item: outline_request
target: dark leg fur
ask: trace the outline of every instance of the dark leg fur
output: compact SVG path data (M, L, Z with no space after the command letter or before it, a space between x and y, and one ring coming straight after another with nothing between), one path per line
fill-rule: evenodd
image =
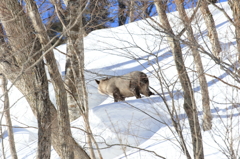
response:
M140 90L137 84L135 83L130 82L130 89L134 95L137 99L140 98L141 98L140 91Z
M126 100L125 99L120 93L119 89L116 88L113 92L114 102L122 101Z

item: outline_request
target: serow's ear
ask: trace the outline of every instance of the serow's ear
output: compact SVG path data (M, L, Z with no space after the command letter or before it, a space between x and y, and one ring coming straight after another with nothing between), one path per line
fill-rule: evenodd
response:
M98 85L100 82L101 81L99 81L95 79L95 80Z

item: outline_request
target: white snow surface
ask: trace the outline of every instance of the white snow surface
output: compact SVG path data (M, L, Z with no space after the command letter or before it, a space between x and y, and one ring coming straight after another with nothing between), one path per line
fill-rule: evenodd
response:
M90 126L104 159L150 159L163 157L169 159L179 159L186 158L180 146L178 137L169 114L168 107L171 111L174 109L179 114L173 117L179 120L182 127L182 131L188 150L192 156L191 135L187 117L183 109L183 94L170 48L163 34L159 32L157 24L148 19L128 24L120 27L98 30L91 33L84 39L85 53L85 70L90 112L89 113ZM239 116L240 108L239 104L238 89L230 86L217 79L210 76L206 76L208 83L211 102L211 111L213 118L212 122L213 126L211 131L201 131L203 140L205 159L222 159L229 158L229 149L231 144L237 159L239 156L240 133ZM15 140L18 158L23 159L31 159L36 158L37 146L37 122L30 108L23 95L13 86L10 90L10 94L11 113ZM122 75L132 71L143 71L148 75L151 87L158 91L166 99L165 103L159 95L137 99L135 97L127 98L125 102L120 102L114 103L112 98L98 93L97 89L97 85L94 80L114 75ZM236 40L234 37L234 28L221 11L210 5L210 8L213 15L221 44L222 50L220 57L224 61L232 64L236 62ZM195 67L191 53L188 46L182 45L183 52L185 63L195 94L199 120L201 124L203 115L202 111L200 87L196 73L194 73ZM239 83L234 80L225 72L207 55L201 54L204 67L206 73L216 77L232 85L239 87ZM192 22L195 35L199 42L204 48L208 50L206 45L211 46L208 39L206 27L202 16L199 11L197 15L197 20ZM87 149L86 134L81 130L85 128L83 120L81 117L71 123L72 129L72 133L77 142L85 149ZM2 138L1 142L0 159L5 154L6 158L11 158L8 140L7 127L2 125ZM177 12L167 13L173 29L176 34L183 28ZM55 56L58 61L60 71L64 76L65 61L66 57L55 49ZM224 8L228 15L233 16L227 2L217 4ZM51 100L55 103L53 87L49 84L49 91L51 95ZM52 158L58 159L59 157L52 147ZM61 45L57 49L66 52L66 45ZM161 84L157 78L160 73L163 75ZM171 93L168 92L163 80L165 80ZM2 117L2 124L5 125L5 119ZM189 15L193 9L188 9ZM158 17L152 17L157 21ZM3 103L1 103L1 109L3 109Z

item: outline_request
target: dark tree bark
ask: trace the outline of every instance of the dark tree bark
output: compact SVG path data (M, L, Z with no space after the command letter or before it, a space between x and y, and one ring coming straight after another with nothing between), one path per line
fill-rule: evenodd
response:
M134 1L130 1L129 8L129 23L134 21L134 8L135 10L134 5Z
M166 1L156 0L154 2L154 3L157 9L157 10L162 28L167 35L167 39L170 45L173 55L181 85L183 89L184 93L184 109L188 117L188 119L191 131L193 150L194 158L203 159L204 157L202 139L200 127L199 123L198 118L195 101L193 92L189 77L188 76L184 63L182 56L181 45L180 47L180 42L174 38L174 34L169 22L168 19L166 12ZM188 158L190 158L190 154L186 154Z
M50 109L47 103L49 94L48 93L48 83L46 75L44 68L44 64L43 61L41 61L35 65L35 91L36 101L35 101L37 106L36 110L37 110L38 131L38 147L37 158L40 159L50 159L51 153L51 130L50 126L51 122Z
M142 2L143 6L143 14L144 12L143 18L148 18L146 17L150 16L151 13L154 7L154 4L151 2Z
M234 25L235 29L235 33L237 45L238 57L238 62L240 62L240 1L238 0L229 0L228 3L230 6L233 13Z
M201 7L200 7L205 23L207 27L208 32L208 36L210 40L212 47L212 51L214 55L215 56L219 58L219 54L221 51L221 46L219 40L218 35L215 24L213 17L208 7L208 4L206 0L202 0L201 3Z
M125 3L124 4L124 0L118 0L118 8L119 6L118 15L118 25L120 26L125 24L127 19L127 7Z

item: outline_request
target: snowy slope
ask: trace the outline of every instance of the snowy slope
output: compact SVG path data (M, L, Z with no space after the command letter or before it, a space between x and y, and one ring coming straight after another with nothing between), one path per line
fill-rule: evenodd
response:
M86 80L88 87L90 112L89 113L91 128L95 138L101 150L102 155L104 159L120 158L137 159L147 159L158 158L162 156L168 159L186 158L180 148L167 107L161 98L157 95L140 99L135 99L135 97L127 98L125 102L114 103L112 98L98 94L94 79L99 79L113 75L121 75L136 70L145 72L149 77L151 86L165 97L170 110L174 106L179 115L177 115L183 128L183 134L190 153L192 153L191 140L191 135L186 115L182 107L183 101L183 93L180 84L177 80L177 73L171 52L169 46L162 33L153 28L159 27L149 19L124 25L120 27L100 30L92 32L86 37L84 42L85 48L85 58ZM213 117L213 127L211 131L202 132L204 147L205 158L210 159L228 158L229 147L232 143L234 152L239 152L240 135L239 116L240 110L238 92L236 88L231 87L212 77L206 76L208 81L211 104L211 110ZM14 128L18 154L18 158L31 159L36 157L37 141L37 123L28 105L20 92L13 87L10 94L12 108L11 113L14 118L13 126L25 128ZM236 41L233 34L234 28L225 17L223 13L210 6L211 12L213 13L222 48L221 58L229 63L234 63L236 59L235 56L237 52L235 47ZM202 112L200 88L197 76L192 70L195 68L189 47L182 45L185 61L195 94L200 123L202 118ZM219 78L233 85L239 86L240 85L227 74L206 55L201 55L206 73ZM195 34L199 42L206 48L210 46L205 25L201 14L197 14L197 20L192 23ZM85 135L79 128L84 129L83 119L80 118L72 122L72 133L74 137L83 147L87 147L85 139ZM175 32L181 31L182 26L177 11L168 14ZM55 51L55 55L58 60L60 70L64 73L65 63L65 56L57 51ZM3 140L5 156L11 159L7 141L8 137L4 127ZM227 2L218 4L224 7L228 14L232 15ZM166 81L165 85L159 82L157 78L161 72L163 76L160 78ZM59 50L66 52L66 44L58 47ZM52 158L59 158L55 151L52 148ZM54 102L54 97L52 89L50 87L51 99ZM166 84L169 86L170 94L167 90ZM1 148L0 156L4 155ZM240 153L235 155L239 157ZM189 9L189 13L193 10ZM159 19L154 17L156 21Z

